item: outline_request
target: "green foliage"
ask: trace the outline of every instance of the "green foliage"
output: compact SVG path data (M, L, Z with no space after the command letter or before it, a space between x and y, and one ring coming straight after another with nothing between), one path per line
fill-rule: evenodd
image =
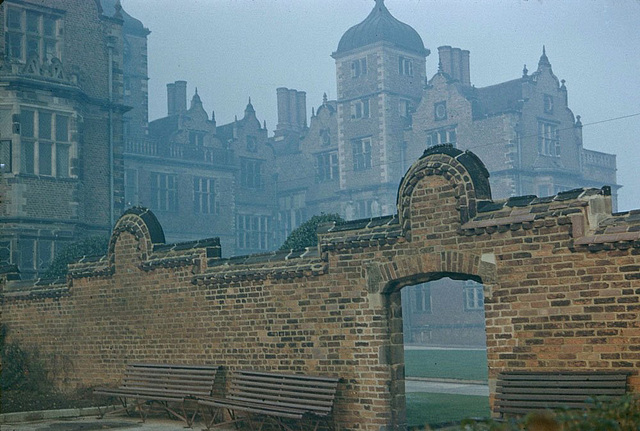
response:
M464 429L478 431L511 431L528 430L571 431L638 431L640 422L640 399L632 394L620 397L589 400L593 407L589 409L561 410L554 412L536 412L521 418L513 418L506 422L487 421L483 422L463 421Z
M329 222L336 222L337 225L346 222L337 214L322 214L314 216L294 230L293 230L279 250L300 249L317 245L317 235L316 233L318 225Z
M36 350L28 351L22 348L19 344L7 342L7 329L5 325L0 325L0 353L2 366L0 380L0 387L3 391L8 390L39 390L45 387L51 386L42 360Z
M67 271L67 265L78 260L84 256L97 256L106 254L108 247L109 237L103 236L92 236L68 244L58 253L44 274L42 278L57 278L66 277Z

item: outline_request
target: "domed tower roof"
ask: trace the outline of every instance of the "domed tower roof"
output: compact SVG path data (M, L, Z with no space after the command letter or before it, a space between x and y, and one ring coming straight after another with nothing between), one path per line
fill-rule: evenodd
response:
M413 28L393 17L384 4L384 0L376 0L376 5L364 21L348 29L342 37L340 41L337 49L332 56L339 56L349 51L371 44L382 41L391 43L400 48L423 56L427 56L431 52L426 49L420 36Z

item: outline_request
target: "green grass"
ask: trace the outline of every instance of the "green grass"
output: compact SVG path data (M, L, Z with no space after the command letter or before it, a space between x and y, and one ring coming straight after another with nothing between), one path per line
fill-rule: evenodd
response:
M488 373L486 351L482 350L405 350L405 369L407 377L445 378L467 380L488 380Z
M460 421L467 418L486 418L490 417L490 413L488 397L480 396L449 394L429 393L414 392L416 393L406 393L406 403L408 426L422 426L426 424L430 426Z

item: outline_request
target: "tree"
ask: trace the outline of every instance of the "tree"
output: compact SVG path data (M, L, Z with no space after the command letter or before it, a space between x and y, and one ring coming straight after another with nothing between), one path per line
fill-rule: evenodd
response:
M68 270L67 265L78 260L84 256L98 256L106 254L108 249L109 237L105 236L92 236L72 242L67 245L59 252L43 275L43 278L49 278L51 279L65 277Z
M332 222L339 224L346 222L337 214L323 214L314 216L294 230L291 233L280 248L280 250L297 249L314 246L317 245L317 226L323 223Z

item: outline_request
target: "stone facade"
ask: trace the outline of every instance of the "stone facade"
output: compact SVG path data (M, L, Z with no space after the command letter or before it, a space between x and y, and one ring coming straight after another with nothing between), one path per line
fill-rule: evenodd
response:
M227 256L271 251L275 246L272 225L277 203L274 170L274 148L268 143L266 127L260 124L251 102L247 105L243 117L225 125L217 126L214 112L209 117L197 92L193 96L188 110L186 106L186 81L178 81L168 85L169 116L150 122L148 139L128 141L125 151L126 196L128 205L142 205L151 207L165 228L167 238L172 241L193 240L206 236L219 236Z
M123 103L123 21L118 9L112 17L106 17L97 1L52 0L52 2L27 1L5 1L0 7L0 23L3 35L0 44L0 160L2 164L3 199L0 205L0 257L1 263L18 265L24 277L33 277L46 268L54 255L64 244L88 234L107 234L122 210L123 169L122 156L122 117L126 109Z
M126 212L114 227L107 256L72 264L67 284L47 285L11 281L11 273L2 276L2 314L11 338L67 363L72 372L60 375L60 384L70 387L116 383L128 362L141 361L223 365L226 373L238 368L300 372L341 377L334 417L342 429L379 430L405 429L403 330L401 291L409 286L446 277L484 283L489 386L492 395L498 372L522 370L552 371L619 370L629 372L631 391L640 389L638 374L640 337L637 321L640 304L640 218L637 211L613 214L610 189L580 189L542 198L529 196L493 201L486 169L475 155L446 146L429 149L409 170L398 190L397 215L322 227L317 248L225 259L216 240L166 246L161 226L149 211L138 208Z

